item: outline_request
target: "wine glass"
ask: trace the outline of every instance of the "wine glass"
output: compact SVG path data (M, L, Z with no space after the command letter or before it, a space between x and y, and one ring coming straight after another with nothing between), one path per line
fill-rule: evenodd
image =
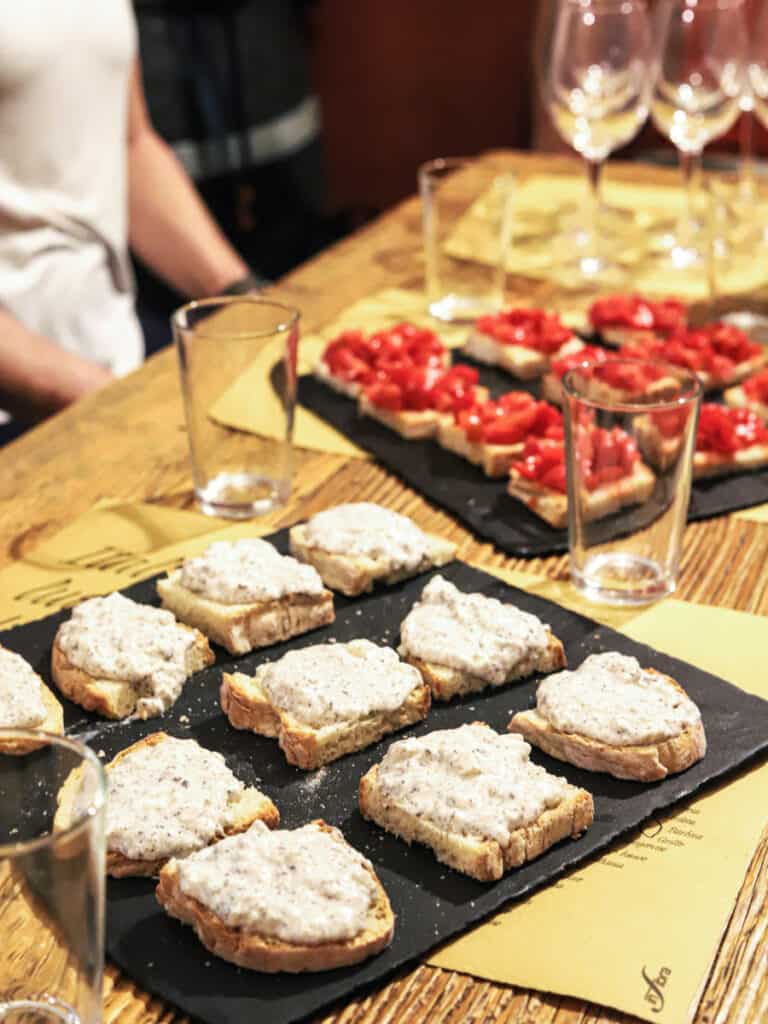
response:
M707 254L707 247L695 213L702 152L706 144L729 130L739 115L746 78L746 38L743 16L744 0L660 0L654 24L655 59L650 113L655 125L678 148L685 192L685 209L674 232L664 238L663 245L668 251L667 261L671 270L691 270L703 267Z
M588 183L588 226L581 239L572 267L581 282L617 287L623 280L623 270L607 251L599 219L601 207L600 184L602 166L608 155L634 138L648 115L650 33L645 0L558 0L550 46L545 55L542 77L545 105L559 134L585 159Z

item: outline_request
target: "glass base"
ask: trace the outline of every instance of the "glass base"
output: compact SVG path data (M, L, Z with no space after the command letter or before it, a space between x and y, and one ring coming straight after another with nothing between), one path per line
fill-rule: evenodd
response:
M450 293L430 303L428 307L430 314L437 319L446 322L472 323L481 316L498 312L502 306L501 298L494 302L493 298L480 298L475 296Z
M222 472L215 477L203 488L196 488L195 492L198 505L205 514L232 519L247 519L264 514L285 504L290 494L290 483L285 480L278 480L253 474Z
M39 1000L22 1000L0 1001L0 1024L81 1024L81 1019L77 1012L64 1002L50 997L45 997Z
M594 602L621 605L639 605L653 602L669 595L675 590L676 580L654 560L627 553L604 553L587 559L582 569L577 569L571 564L571 579L575 587L588 599Z

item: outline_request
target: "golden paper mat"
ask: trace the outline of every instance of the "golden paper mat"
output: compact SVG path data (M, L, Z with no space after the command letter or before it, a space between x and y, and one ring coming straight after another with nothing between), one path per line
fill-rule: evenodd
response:
M367 333L393 326L403 320L439 332L441 338L451 347L461 344L466 335L466 327L438 324L427 311L424 293L392 288L367 296L346 308L319 332L302 335L299 346L299 374L311 372L328 341L345 329L358 328ZM239 379L212 407L211 416L223 425L269 437L277 437L276 426L283 422L282 408L269 383L273 368L281 353L273 348L264 352ZM370 458L369 454L359 448L319 417L298 405L294 427L294 443L302 448L361 458Z
M627 213L626 238L619 257L632 273L632 289L651 295L673 294L690 302L709 299L709 284L705 273L676 274L672 282L646 251L648 236L674 225L683 210L683 189L668 186L632 184L608 179L602 185L603 201L608 206ZM541 279L556 279L558 273L552 259L566 242L558 249L553 244L561 233L562 214L576 214L587 205L587 179L564 175L533 175L515 187L512 242L506 263L506 272ZM495 219L489 207L494 198L490 188L472 204L446 243L447 250L457 257L490 264L495 264L499 243L493 237ZM741 260L721 286L729 292L749 292L767 283L766 269L758 259Z
M646 824L632 840L613 847L609 853L461 937L431 958L433 964L501 982L580 997L655 1021L677 1024L691 1016L762 828L764 815L755 811L768 805L768 767L745 771L734 781ZM174 566L215 540L260 535L255 523L230 525L190 512L137 503L95 507L21 561L0 571L0 624L2 628L43 616L89 595L105 593ZM643 613L595 606L581 600L569 586L517 571L483 568L507 581L621 629L629 636L722 676L749 691L768 698L768 682L763 673L765 620L748 614L693 605L670 599Z

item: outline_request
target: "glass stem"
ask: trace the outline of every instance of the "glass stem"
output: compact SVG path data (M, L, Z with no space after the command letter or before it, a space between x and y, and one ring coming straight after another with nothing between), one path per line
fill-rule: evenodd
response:
M753 145L753 114L751 109L742 110L739 132L740 163L739 172L739 190L742 201L750 201L754 198L756 185L755 178L754 152Z
M588 186L588 218L589 230L591 237L589 247L594 258L600 259L602 248L600 244L599 216L601 205L601 176L603 161L585 158Z
M678 227L678 247L684 249L693 248L697 228L696 205L696 200L700 184L701 164L701 152L693 153L680 151L680 162L685 193L685 209Z

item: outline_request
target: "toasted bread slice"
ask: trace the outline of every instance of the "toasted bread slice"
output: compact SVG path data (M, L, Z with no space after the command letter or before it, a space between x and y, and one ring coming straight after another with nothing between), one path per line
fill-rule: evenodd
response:
M768 444L755 444L730 454L699 451L694 452L693 461L693 479L710 478L759 469L768 466Z
M502 344L492 337L475 330L464 344L463 351L472 358L487 365L497 365L516 377L523 380L535 379L544 373L548 365L547 357L537 350L518 345Z
M372 591L375 583L391 584L413 577L434 567L442 566L455 559L456 545L435 534L426 533L429 543L429 550L419 565L412 569L393 569L388 561L364 556L331 552L310 545L307 540L305 525L299 524L290 529L290 547L292 555L302 561L314 566L327 586L348 596L353 596Z
M404 656L404 660L419 670L430 689L434 700L449 701L455 697L479 692L493 686L504 685L525 678L534 673L547 673L562 669L567 664L563 643L547 628L548 646L543 655L533 653L517 663L513 670L501 684L494 684L485 679L458 669L425 661L409 655Z
M539 856L548 848L566 837L576 837L588 828L593 819L593 799L587 791L565 783L564 796L555 806L545 809L534 821L511 831L508 842L504 843L476 832L446 830L426 815L418 813L383 790L379 780L380 765L374 765L359 781L359 806L362 815L410 844L415 841L430 847L439 861L480 881L493 881L501 878L505 872ZM475 723L473 727L493 732L483 723Z
M156 893L158 901L170 915L192 926L202 944L215 955L245 968L270 973L283 972L296 973L328 970L358 963L382 951L391 942L394 932L394 916L386 893L370 864L365 866L377 888L377 896L369 910L365 928L360 934L349 940L319 943L315 945L289 943L276 938L226 925L216 913L182 891L179 882L178 862L172 860L161 870ZM313 823L329 834L339 835L338 831L319 820Z
M229 808L230 815L229 820L222 828L222 837L236 834L247 830L254 821L261 820L270 829L278 827L280 819L278 809L268 797L256 788L248 787L239 794L237 802ZM131 859L116 849L111 849L107 845L107 873L114 877L141 876L153 876L157 874L169 858L150 860ZM167 733L161 731L150 735L120 751L106 767L107 776L116 765L136 751L146 747L156 747L169 738ZM137 801L142 796L137 793Z
M416 440L432 438L436 433L441 416L436 410L428 409L419 411L407 410L387 410L374 405L363 392L358 398L358 410L361 415L365 415L381 423L397 433L405 439Z
M431 699L429 686L425 683L413 689L401 706L392 711L380 711L352 721L348 720L317 728L300 721L295 716L273 704L261 681L270 666L261 664L253 677L238 673L223 673L220 697L222 709L235 729L246 729L268 737L276 737L289 763L306 770L318 768L351 752L364 749L388 734L424 719L429 711Z
M40 678L41 695L46 711L46 715L43 721L31 728L62 736L64 732L63 711L61 703ZM30 740L11 740L2 736L3 728L0 724L0 753L12 755L23 755L38 749L45 745L45 741L37 742Z
M224 647L232 654L244 654L254 649L274 644L333 622L335 617L332 593L325 589L320 595L290 594L278 600L252 602L243 604L223 604L188 589L181 583L181 570L176 570L157 582L157 590L164 607L168 609L181 621L195 627L212 640Z
M134 713L141 695L136 684L124 680L98 679L72 664L55 639L52 649L52 677L57 686L66 697L87 710L96 712L108 718L119 719L125 718ZM179 625L194 635L194 643L187 649L185 666L187 679L195 672L212 664L215 658L206 638L199 631Z
M701 720L681 730L677 735L654 743L619 745L611 745L588 736L560 731L534 709L515 714L508 725L509 731L520 733L531 744L538 747L551 756L590 771L605 772L617 778L647 782L664 779L670 774L681 772L703 758L706 752L706 737ZM670 677L651 669L645 671L659 677L681 692L685 691Z
M655 476L643 462L637 462L631 474L617 481L602 485L594 490L585 492L583 496L586 521L593 521L615 513L624 507L643 503L648 500L654 490ZM555 528L564 528L567 524L567 496L563 492L544 487L522 476L512 467L507 492L524 504L532 511Z
M461 456L476 465L480 466L488 477L503 477L508 473L511 463L523 451L524 442L506 445L499 445L469 441L465 432L452 419L439 425L437 433L437 441L443 447Z
M315 366L312 374L318 379L338 393L352 399L357 399L362 389L361 385L354 381L346 380L331 373L328 366L323 360L319 360Z

